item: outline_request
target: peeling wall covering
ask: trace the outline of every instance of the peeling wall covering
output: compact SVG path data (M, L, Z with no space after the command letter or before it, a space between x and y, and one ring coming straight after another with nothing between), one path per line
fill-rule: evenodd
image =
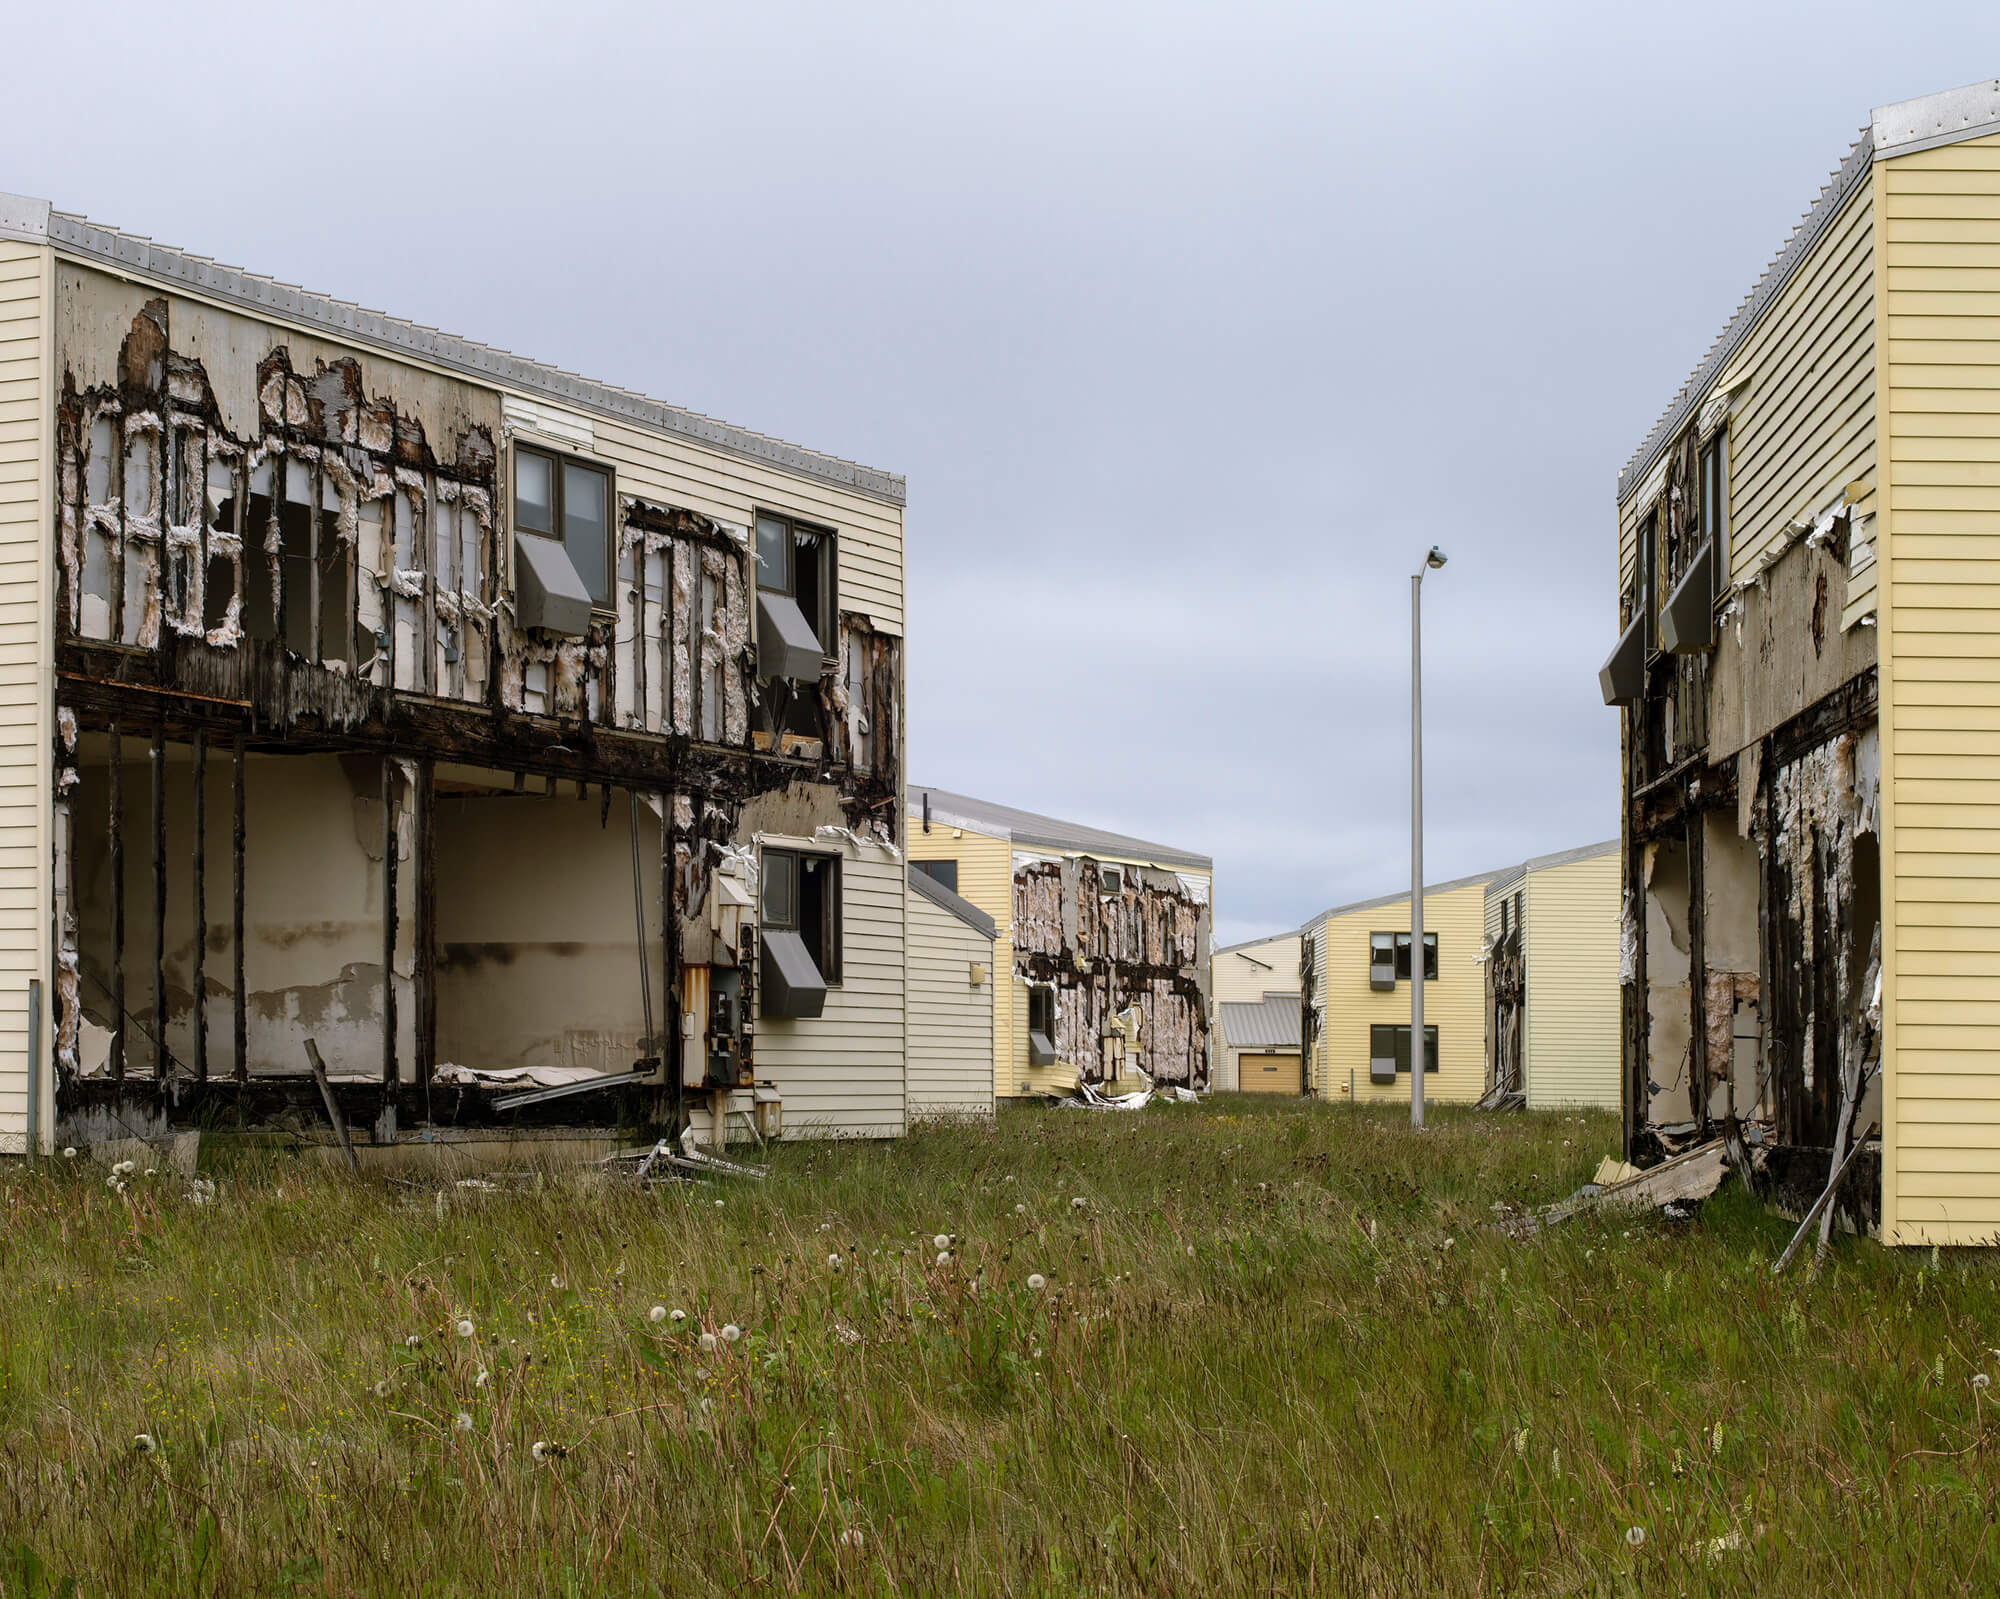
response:
M859 941L901 939L902 640L846 608L817 684L759 680L752 625L755 575L747 528L618 484L613 503L611 603L574 639L522 627L515 616L506 504L510 426L525 414L492 390L65 263L59 272L57 464L56 1038L60 1109L73 1116L118 1114L119 1094L169 1096L178 1114L201 1114L202 1093L233 1082L238 1105L273 1110L257 1080L297 1079L312 1035L338 1079L381 1085L369 1122L489 1115L478 1095L434 1086L438 1066L623 1069L665 1050L665 1088L626 1107L669 1120L682 1114L681 974L712 963L738 968L751 1009L744 1055L757 1066L755 909L734 947L717 936L712 880L719 869L754 889L759 832L789 830L855 862L849 923ZM901 1099L868 1106L856 1130L900 1131ZM794 1025L793 1050L819 1048L849 1025ZM553 870L547 848L560 842L575 871ZM897 884L892 916L875 879ZM834 1074L826 1114L841 1116Z
M1099 864L1087 857L1017 861L1014 876L1013 942L1016 974L1030 984L1054 987L1057 1057L1090 1081L1105 1080L1104 1042L1113 1016L1135 1005L1141 1016L1138 1063L1158 1084L1207 1087L1210 911L1200 896L1174 872L1130 865L1121 867L1121 888L1107 893Z

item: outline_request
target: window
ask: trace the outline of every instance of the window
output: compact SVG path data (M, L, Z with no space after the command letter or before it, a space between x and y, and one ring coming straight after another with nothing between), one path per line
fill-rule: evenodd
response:
M1661 597L1657 591L1657 552L1658 514L1656 509L1643 520L1640 528L1638 553L1639 571L1639 606L1645 623L1643 633L1644 646L1649 653L1658 648L1657 608Z
M1055 992L1052 986L1031 984L1028 989L1028 1036L1030 1066L1051 1066L1057 1064L1057 1050L1054 1042L1055 1022Z
M943 887L955 893L958 891L958 864L956 860L924 860L912 862L916 869L928 876Z
M1370 1028L1370 1056L1372 1061L1394 1060L1396 1074L1406 1075L1410 1072L1411 1030L1409 1024L1373 1024ZM1427 1024L1425 1028L1425 1075L1438 1071L1438 1027Z
M840 857L766 849L763 856L761 926L765 932L794 932L825 983L831 985L841 982Z
M822 655L831 655L836 641L834 577L834 536L829 530L807 526L787 517L760 511L757 515L757 585L760 592L790 596L819 644Z
M514 528L517 534L535 535L560 542L594 607L607 608L611 605L611 472L581 461L517 444L514 451Z
M1730 581L1728 510L1728 433L1726 427L1719 429L1701 449L1699 464L1700 520L1701 535L1711 544L1711 566L1713 590L1719 599Z
M1099 883L1100 893L1105 896L1121 896L1124 889L1123 867L1115 865L1099 865Z
M1405 932L1375 933L1370 935L1371 979L1377 986L1382 986L1378 974L1386 975L1390 951L1393 950L1393 981L1407 981L1411 978L1410 933ZM1424 972L1426 981L1438 980L1438 934L1427 931L1424 936L1426 954Z

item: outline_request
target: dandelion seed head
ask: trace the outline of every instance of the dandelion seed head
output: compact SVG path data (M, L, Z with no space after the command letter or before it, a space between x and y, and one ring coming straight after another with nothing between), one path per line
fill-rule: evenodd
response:
M1972 1386L1976 1389L1984 1389L1990 1386L1991 1378L1987 1373L1982 1372L1975 1375L1972 1379Z
M1080 1210L1086 1207L1087 1200L1082 1196L1072 1197L1071 1204L1072 1209Z
M848 1528L841 1534L841 1541L844 1546L856 1549L862 1548L865 1543L865 1537L860 1528Z
M670 1319L676 1323L683 1322L686 1318L686 1314L683 1310L676 1308L670 1312Z
M482 1367L475 1376L474 1385L480 1388L486 1387L490 1382L490 1372Z
M1031 1273L1027 1279L1027 1284L1031 1290L1039 1291L1046 1287L1047 1280L1042 1273Z
M376 1381L374 1388L375 1395L380 1398L387 1398L391 1392L391 1385L387 1379Z
M1014 1208L1017 1215L1027 1215L1029 1208L1026 1203L1017 1203Z
M648 1320L657 1325L667 1320L668 1312L666 1306L655 1304L648 1313Z
M62 1152L65 1159L72 1159L76 1158L78 1151L74 1146L66 1146Z
M721 1330L721 1336L724 1341L733 1343L741 1338L741 1329L734 1324L726 1324Z
M949 1251L951 1241L950 1236L940 1232L932 1239L934 1248L941 1252Z
M828 1266L832 1269L837 1270L841 1267L843 1262L840 1254L836 1253L831 1253L828 1257Z
M157 1442L150 1433L140 1432L134 1436L133 1445L135 1451L141 1454L151 1454L157 1449Z
M562 1278L557 1275L552 1275L549 1280L551 1289L561 1290L564 1285Z
M717 1347L718 1341L714 1333L704 1332L700 1335L699 1344L701 1349L705 1352L713 1352Z
M948 1250L940 1250L936 1256L935 1264L942 1267L949 1265L952 1258Z
M1646 1537L1645 1531L1642 1527L1635 1525L1627 1529L1625 1539L1629 1546L1637 1548L1644 1544Z
M545 1441L537 1440L531 1445L531 1454L534 1460L541 1462L549 1457L549 1447Z
M470 1339L474 1334L474 1323L468 1318L462 1318L455 1323L455 1331L460 1339Z
M454 1429L462 1434L472 1432L474 1424L472 1416L468 1412L460 1410L457 1414L454 1421Z

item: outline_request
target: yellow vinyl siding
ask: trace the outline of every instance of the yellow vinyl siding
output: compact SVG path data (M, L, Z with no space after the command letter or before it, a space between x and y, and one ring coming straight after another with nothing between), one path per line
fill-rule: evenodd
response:
M51 680L48 579L53 529L50 420L55 411L49 334L52 256L44 246L0 241L0 708L0 947L0 1151L24 1151L30 1062L43 1072L42 1099L45 1128L54 1108L44 1049L28 1037L28 984L37 979L44 984L41 1039L49 1037L50 800Z
M1017 1013L1025 1017L1025 987L1014 978L1011 936L1013 900L1011 843L1007 840L934 821L930 832L922 831L920 801L908 828L908 854L911 861L950 860L958 862L958 895L993 919L997 928L993 949L992 1052L995 1094L1008 1097L1024 1091L1017 1083L1012 1066Z
M783 1096L786 1137L897 1136L905 1130L905 886L903 865L879 847L846 848L842 865L842 983L829 987L822 1016L811 1020L757 1020L755 1040L756 1077L773 1082Z
M1370 1025L1409 1025L1410 985L1400 980L1392 990L1376 991L1369 985L1369 934L1410 929L1408 899L1331 915L1323 924L1327 963L1323 1007L1320 1093L1330 1100L1346 1099L1351 1071L1356 1102L1408 1102L1409 1077L1400 1074L1392 1085L1369 1083ZM1425 1094L1430 1101L1468 1103L1479 1099L1485 1086L1484 971L1485 885L1483 880L1424 896L1425 928L1439 940L1439 976L1425 985L1425 1022L1439 1033L1439 1070L1425 1075Z
M1621 861L1616 851L1529 872L1524 885L1523 911L1526 976L1526 1020L1523 1055L1528 1107L1594 1106L1615 1109L1621 1104L1621 996L1619 976L1621 924Z
M907 1100L911 1117L940 1113L992 1113L994 1108L993 1029L995 982L994 941L913 889L908 897L909 1053ZM984 981L975 986L970 980L974 963L985 969Z
M2000 1236L2000 1005L1992 998L2000 968L2000 483L2000 137L1988 137L1878 162L1873 185L1884 238L1876 277L1886 325L1876 375L1882 398L1885 471L1879 556L1883 817L1884 1237L1894 1243L1988 1243Z

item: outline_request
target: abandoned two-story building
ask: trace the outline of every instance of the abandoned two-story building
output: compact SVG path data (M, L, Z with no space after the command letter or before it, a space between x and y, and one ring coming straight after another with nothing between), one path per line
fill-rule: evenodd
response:
M903 480L470 342L233 269L15 197L0 196L0 749L6 888L0 904L0 1137L14 1150L179 1125L294 1125L323 1116L310 1050L362 1138L443 1140L498 1125L674 1126L735 1096L781 1103L788 1131L893 1134L904 1126Z
M1858 1193L1892 1243L1989 1243L2000 1234L2000 83L1991 81L1883 108L1618 480L1619 639L1601 678L1622 723L1626 1140L1635 1159L1735 1130L1819 1171L1862 1140Z

